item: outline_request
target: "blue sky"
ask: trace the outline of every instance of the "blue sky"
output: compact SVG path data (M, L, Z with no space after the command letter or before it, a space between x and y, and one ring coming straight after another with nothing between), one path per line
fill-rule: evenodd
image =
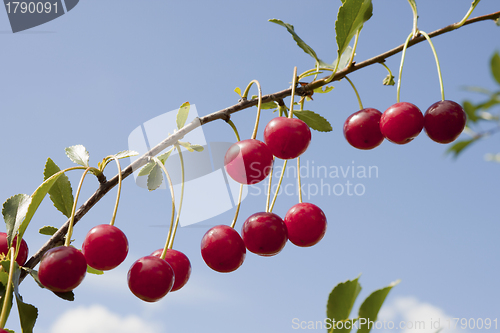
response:
M101 332L89 327L93 321L109 320L102 332L194 332L293 332L292 320L324 320L327 295L336 284L359 275L363 290L354 309L372 291L400 278L402 282L391 291L381 317L429 320L432 316L464 318L497 318L500 290L497 286L500 228L498 222L499 164L484 161L484 154L498 152L498 136L481 141L455 161L444 155L447 146L434 143L423 133L408 145L400 146L386 142L370 152L351 148L343 137L342 128L345 119L359 108L353 91L345 81L334 83L335 89L327 95L316 94L305 106L331 121L332 133L313 132L312 144L303 156L303 163L330 168L374 168L379 172L366 179L351 175L303 179L311 188L309 200L323 209L329 221L326 238L314 247L303 249L289 243L277 257L264 258L248 253L244 265L232 274L219 274L207 268L200 255L200 239L211 225L231 223L234 209L202 222L203 227L180 228L174 247L188 255L194 268L188 285L154 304L145 304L130 293L125 282L128 268L137 259L163 246L166 235L170 205L167 191L149 192L126 178L116 224L129 236L130 250L128 258L119 268L102 276L89 276L77 290L75 303L60 300L28 279L20 286L24 300L37 306L40 313L35 332ZM94 165L106 156L128 148L129 134L140 125L189 101L201 117L238 102L234 87L244 88L252 79L258 79L265 94L289 88L294 65L300 73L314 66L313 59L300 50L285 29L266 21L274 17L294 25L297 33L326 61L333 62L336 52L334 23L340 1L246 1L81 1L72 11L53 21L23 32L12 34L6 13L0 10L0 38L2 42L0 147L2 152L0 197L5 199L17 193L31 194L43 179L43 167L48 156L62 168L72 166L63 148L80 143L88 148ZM489 70L489 59L499 47L499 28L491 22L481 22L433 39L441 62L447 99L480 101L481 96L463 90L467 84L497 89ZM359 62L403 43L412 28L412 13L406 1L374 1L374 14L361 33L355 60ZM403 76L401 99L416 104L423 112L441 97L434 59L429 46L423 43L408 50ZM365 107L375 107L382 112L396 101L396 88L381 85L387 71L377 64L350 75L360 93ZM439 1L418 1L420 29L429 32L460 20L468 9L471 0ZM43 225L61 226L66 220L48 201L42 204L25 236L33 254L47 239L36 231ZM109 223L115 198L115 189L75 227L75 246L79 247L87 231L96 224ZM247 216L264 209L265 196L249 188L236 228L238 232ZM233 142L235 134L220 120L202 127L207 142ZM250 138L256 111L255 107L232 116L243 138ZM312 193L323 184L339 189L347 183L360 184L364 195ZM283 217L298 197L281 194L273 211ZM482 0L473 16L499 11L496 0ZM97 188L98 183L89 177L81 193L81 203ZM397 54L386 61L396 76L401 58ZM263 112L258 138L274 114ZM16 316L12 315L6 326L19 331ZM105 172L110 179L117 171L111 164ZM72 173L70 177L75 188L80 175ZM197 209L203 210L205 203L201 198ZM285 177L285 185L296 181ZM171 132L176 125L168 125L166 130Z

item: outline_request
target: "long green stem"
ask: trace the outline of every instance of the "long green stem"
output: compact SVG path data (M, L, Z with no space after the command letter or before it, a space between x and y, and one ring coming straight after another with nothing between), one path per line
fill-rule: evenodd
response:
M297 175L298 189L299 203L302 203L302 197L301 184L300 167L300 155L297 159Z
M236 136L237 141L241 141L240 138L238 131L235 125L232 121L232 120L228 119L230 120L227 120L227 122L232 128Z
M269 212L270 199L271 195L272 180L274 171L274 166L275 158L273 155L273 160L272 169L269 175L268 188L266 198L266 204L265 211L268 212Z
M174 190L172 182L169 174L166 168L162 162L156 157L152 157L152 158L162 169L166 176L169 187L171 194L172 203L171 216L171 220L167 237L164 248L160 257L162 259L164 259L166 255L168 248L172 232L173 224L174 224L175 208L175 203Z
M429 43L435 58L437 68L439 79L440 86L441 92L441 97L444 102L445 99L444 89L442 75L439 61L438 56L430 37L429 38L428 34L423 31L420 31L421 34L426 38Z
M246 88L242 97L244 99L246 99L248 95L250 87L251 87L254 82L257 85L258 89L258 106L256 119L254 129L252 134L251 139L255 139L257 134L260 117L262 100L262 92L260 84L257 80L252 80Z
M408 0L409 3L412 9L413 15L413 25L412 34L414 38L418 36L419 31L418 26L418 17L417 6L415 0Z
M345 79L349 82L355 93L357 98L360 109L361 110L363 109L363 105L361 99L357 90L355 86L351 80L346 76L345 75Z
M288 160L284 160L284 162L282 170L277 187L277 188L274 194L273 199L269 208L268 212L272 212L275 202L277 198L278 193L283 179L286 167Z
M295 90L297 82L297 67L294 67L293 77L292 84L291 101L290 108L290 112L288 116L290 118L294 117L293 116L294 98L295 94Z
M405 42L402 52L401 62L400 66L399 73L397 88L397 101L399 104L400 100L400 94L401 80L403 67L406 53L406 50L408 46L408 44L411 39L413 35L413 31L412 33L410 33Z
M69 246L71 242L71 238L73 230L74 218L79 195L85 178L87 173L93 168L89 167L87 168L86 168L81 178L76 192L72 209L70 222L68 228L65 241L64 246Z
M356 33L354 42L353 49L351 56L348 63L348 66L350 66L354 63L353 62L355 55L355 51L357 47L359 37L361 30L360 28ZM340 61L340 56L338 61L339 63Z
M238 199L236 208L235 215L231 224L231 228L234 228L236 224L239 213L240 208L241 204L243 188L243 184L240 184L239 191ZM236 127L234 123L230 120L228 120L229 125L233 128L237 141L240 141L240 137Z
M310 69L302 73L298 76L299 81L300 80L304 77L305 77L314 72L321 71L332 71L332 73L334 69L333 68L323 67L318 67L320 68L316 68Z
M6 322L8 318L8 310L10 301L11 301L13 281L13 277L15 268L15 259L14 252L15 252L14 248L11 248L10 255L10 262L8 280L6 288L5 296L4 297L2 310L0 316L0 327L2 330L5 326Z
M472 13L475 8L480 1L481 0L474 0L471 5L471 6L466 14L462 20L454 25L455 29L460 28L467 20Z
M173 230L172 235L169 246L169 249L172 249L177 229L180 217L183 200L184 189L185 181L185 170L183 156L181 151L181 147L177 144L175 144L176 149L178 150L181 167L181 192L178 210L177 209L177 214Z
M121 167L119 161L117 157L113 155L111 155L107 157L109 157L114 159L117 165L118 171L118 186L117 195L115 203L115 205L110 225L113 226L114 224L117 212L120 199L122 183Z

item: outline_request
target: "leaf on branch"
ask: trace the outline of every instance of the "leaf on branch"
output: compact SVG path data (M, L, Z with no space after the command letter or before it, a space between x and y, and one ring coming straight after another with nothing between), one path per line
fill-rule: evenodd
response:
M177 128L180 129L184 126L188 117L189 112L190 108L190 103L188 102L184 102L180 107L177 114L176 120L177 124Z
M20 227L27 214L29 206L32 201L31 197L25 194L18 194L9 198L4 202L2 212L6 224L7 238L9 247L15 234L19 232Z
M390 74L388 74L383 80L383 85L395 86L393 85L395 85L394 76Z
M81 165L85 167L89 167L89 154L85 147L82 145L77 145L66 148L65 149L66 154L70 160L77 164Z
M59 292L53 292L55 295L65 300L70 301L74 301L74 293L71 291L67 292L63 292L65 293ZM32 277L39 286L40 288L45 289L45 288L41 283L38 277L38 272L36 271L37 270L22 268L27 270L30 276L32 276Z
M58 230L58 228L51 226L43 226L43 227L39 229L39 233L44 235L48 235L51 236L55 234Z
M353 280L347 280L346 282L340 283L333 289L328 298L326 314L328 318L335 321L343 321L348 319L351 312L356 299L358 295L362 288L358 281L359 277ZM343 331L337 329L334 331Z
M73 291L68 291L70 292L53 292L55 295L64 300L70 301L74 301L75 299L75 297Z
M463 108L467 116L467 121L470 122L474 123L478 121L480 119L476 115L477 108L472 103L468 101L464 101L463 104Z
M322 86L324 87L319 87L313 90L315 94L316 93L327 93L333 90L335 88L332 86Z
M498 52L495 52L491 59L491 71L494 78L499 85L500 83L500 56Z
M154 167L156 163L154 161L150 161L145 165L141 169L138 174L138 176L144 176L149 175L151 171Z
M186 148L189 152L193 152L195 151L200 152L204 150L204 147L200 145L196 144L192 144L188 142L184 142L178 141L179 144ZM163 163L165 163L164 161Z
M163 181L162 169L161 168L157 163L155 163L153 168L150 173L149 173L147 182L148 190L151 191L155 190L160 187Z
M312 111L306 110L301 111L294 111L293 114L298 118L303 121L312 129L322 132L328 132L332 131L332 127L330 123L323 117L316 113Z
M366 319L365 323L371 322L375 322L381 307L391 289L401 281L399 280L392 283L388 286L384 288L375 291L368 296L363 302L359 309L358 314L358 318ZM373 326L367 325L363 325L358 329L357 333L369 333Z
M16 299L22 331L28 333L32 333L36 320L38 316L38 311L36 307L30 304L24 302L22 297L19 293L19 282L21 271L16 263L16 268L14 272L13 279L14 291Z
M373 6L371 0L345 0L339 9L336 22L335 23L336 38L338 49L338 58L342 55L350 42L357 32L362 29L365 22L370 19L373 13Z
M237 87L233 90L240 96L240 99L242 97L241 90L239 87Z
M130 157L139 155L139 153L135 151L131 150L123 150L125 151L121 151L114 155L116 158L121 159Z
M3 308L4 303L3 300L5 299L6 295L6 287L8 283L8 273L10 265L10 260L4 260L0 262L3 269L0 269L0 312ZM9 314L13 304L13 300L12 295L13 291L11 291L11 293L9 297L10 299L7 310L7 317Z
M450 147L447 149L446 153L448 154L452 154L452 158L457 158L460 153L471 144L476 141L480 137L476 137L468 140L464 140L456 142Z
M275 109L279 106L278 105L275 101L270 101L272 102L262 103L261 105L261 109ZM258 99L258 96L256 95L252 95L251 99Z
M74 201L71 184L68 178L64 173L57 180L49 191L50 198L52 201L55 207L67 217L70 217ZM49 158L48 158L45 165L44 174L44 181L56 173L61 171L59 167Z
M162 154L157 157L164 165L166 161L173 151L174 149L173 147L167 152Z

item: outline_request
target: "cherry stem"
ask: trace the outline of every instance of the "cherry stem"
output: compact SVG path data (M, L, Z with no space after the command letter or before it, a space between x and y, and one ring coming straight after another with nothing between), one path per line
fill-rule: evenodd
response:
M386 62L380 62L381 65L387 70L390 77L394 77L391 70L390 69L385 63Z
M252 134L251 139L255 139L256 138L259 122L261 109L262 99L262 92L260 84L257 80L252 80L246 88L242 97L244 99L246 99L248 95L249 90L253 83L257 84L258 90L258 99L257 114L254 129Z
M281 186L284 175L288 160L284 160L282 171L280 176L279 181L270 206L268 212L272 212L280 187ZM270 186L271 189L271 184L269 184ZM270 189L269 190L270 192Z
M399 72L398 82L397 87L397 101L399 104L400 100L400 94L401 80L403 67L406 53L406 50L408 46L408 44L411 39L413 35L413 32L409 34L409 35L407 38L403 47L401 61Z
M437 53L433 44L430 37L429 38L428 34L423 31L420 31L420 32L427 40L428 41L434 55L436 63L439 79L440 86L441 92L441 97L444 102L445 99L444 89L442 75L439 61Z
M158 165L161 167L166 176L169 187L171 193L172 203L172 207L171 220L167 237L164 248L161 254L160 258L163 259L165 258L168 247L170 240L173 226L174 222L175 212L175 203L174 190L172 182L169 174L163 163L156 157L152 157L152 158L156 163Z
M275 158L273 155L273 161L270 174L269 175L268 187L266 199L266 206L265 211L268 212L269 212L270 199L271 195L272 180L273 176L274 166Z
M241 204L243 188L243 184L240 184L238 199L237 205L236 208L235 215L231 224L230 227L234 229L238 217ZM237 141L240 141L240 137L236 127L234 123L229 119L227 122L233 129L236 136Z
M477 5L480 1L481 0L474 0L471 5L471 6L466 14L462 20L454 25L455 29L460 28L467 20L470 16Z
M355 50L356 50L359 37L361 30L360 28L356 33L354 42L353 46L353 50L350 58L348 63L348 67L349 65L350 67L353 62L355 54ZM338 62L339 63L340 61L340 56ZM338 65L337 66L338 68Z
M408 0L409 3L412 9L413 15L413 24L412 35L414 38L418 36L419 32L418 25L418 17L417 6L415 0Z
M13 278L15 267L15 262L14 251L11 251L10 256L10 260L9 273L8 278L7 285L3 302L2 310L0 316L0 328L3 329L5 325L8 318L8 312L9 307L8 305L11 300L12 292Z
M240 138L238 131L235 125L232 121L232 119L231 121L230 119L226 121L232 128L236 136L238 142L241 141Z
M357 90L355 86L351 80L346 76L345 79L349 82L355 93L359 104L360 110L364 109L363 108L363 105L361 99Z
M294 67L293 77L292 84L291 99L290 112L288 116L290 118L294 117L293 116L294 99L295 93L295 88L297 84L297 67Z
M297 157L297 173L298 191L299 203L302 203L302 197L301 184L300 167L300 157L301 156Z
M169 249L172 249L180 217L181 210L183 201L184 188L185 180L185 170L183 156L181 151L181 147L177 144L174 144L175 148L178 150L181 167L181 192L180 199L175 222L169 246Z
M87 167L89 168L86 168L81 178L75 195L74 202L72 209L70 221L67 232L65 241L64 246L70 246L72 233L73 231L73 227L75 214L78 198L85 178L87 173L92 169L94 168L90 167Z
M318 72L319 75L319 71L332 71L333 73L333 68L323 67L318 67L316 68L315 68L308 70L304 72L298 76L299 80L305 77L314 72Z
M122 182L121 167L119 161L117 157L113 155L109 156L105 158L113 158L115 161L117 165L118 171L118 187L116 200L114 209L110 225L113 226L114 224L117 212L121 193Z

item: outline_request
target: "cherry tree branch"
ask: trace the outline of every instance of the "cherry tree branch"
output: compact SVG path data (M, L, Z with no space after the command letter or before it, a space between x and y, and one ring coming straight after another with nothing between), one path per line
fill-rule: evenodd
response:
M178 131L168 137L121 171L122 180L129 176L136 170L143 166L150 161L151 157L155 156L168 147L180 140L188 133L200 126L219 119L225 120L229 120L231 114L235 113L254 106L258 103L257 99L248 100L242 98L238 103L229 107L199 118L198 117ZM115 186L118 184L118 174L108 181L101 181L99 187L89 199L85 203L80 206L75 215L74 220L74 225L103 197ZM342 79L348 74L356 71L373 64L383 62L388 58L402 51L404 45L401 45L388 51L359 63L353 63L346 68L336 73L332 81L337 81ZM69 225L69 218L60 229L29 259L25 265L28 268L34 268L39 262L43 254L49 249L62 244ZM261 101L264 103L275 101L281 104L283 99L291 95L293 89L289 88L281 91L263 96ZM323 78L300 87L296 89L296 95L303 96L317 88L324 86L328 83ZM463 26L482 21L492 20L496 20L500 19L500 11L486 15L473 18L466 21ZM452 31L458 29L455 23L427 34L432 38ZM410 41L408 47L415 45L425 40L424 36L418 36ZM23 269L21 280L28 274Z

